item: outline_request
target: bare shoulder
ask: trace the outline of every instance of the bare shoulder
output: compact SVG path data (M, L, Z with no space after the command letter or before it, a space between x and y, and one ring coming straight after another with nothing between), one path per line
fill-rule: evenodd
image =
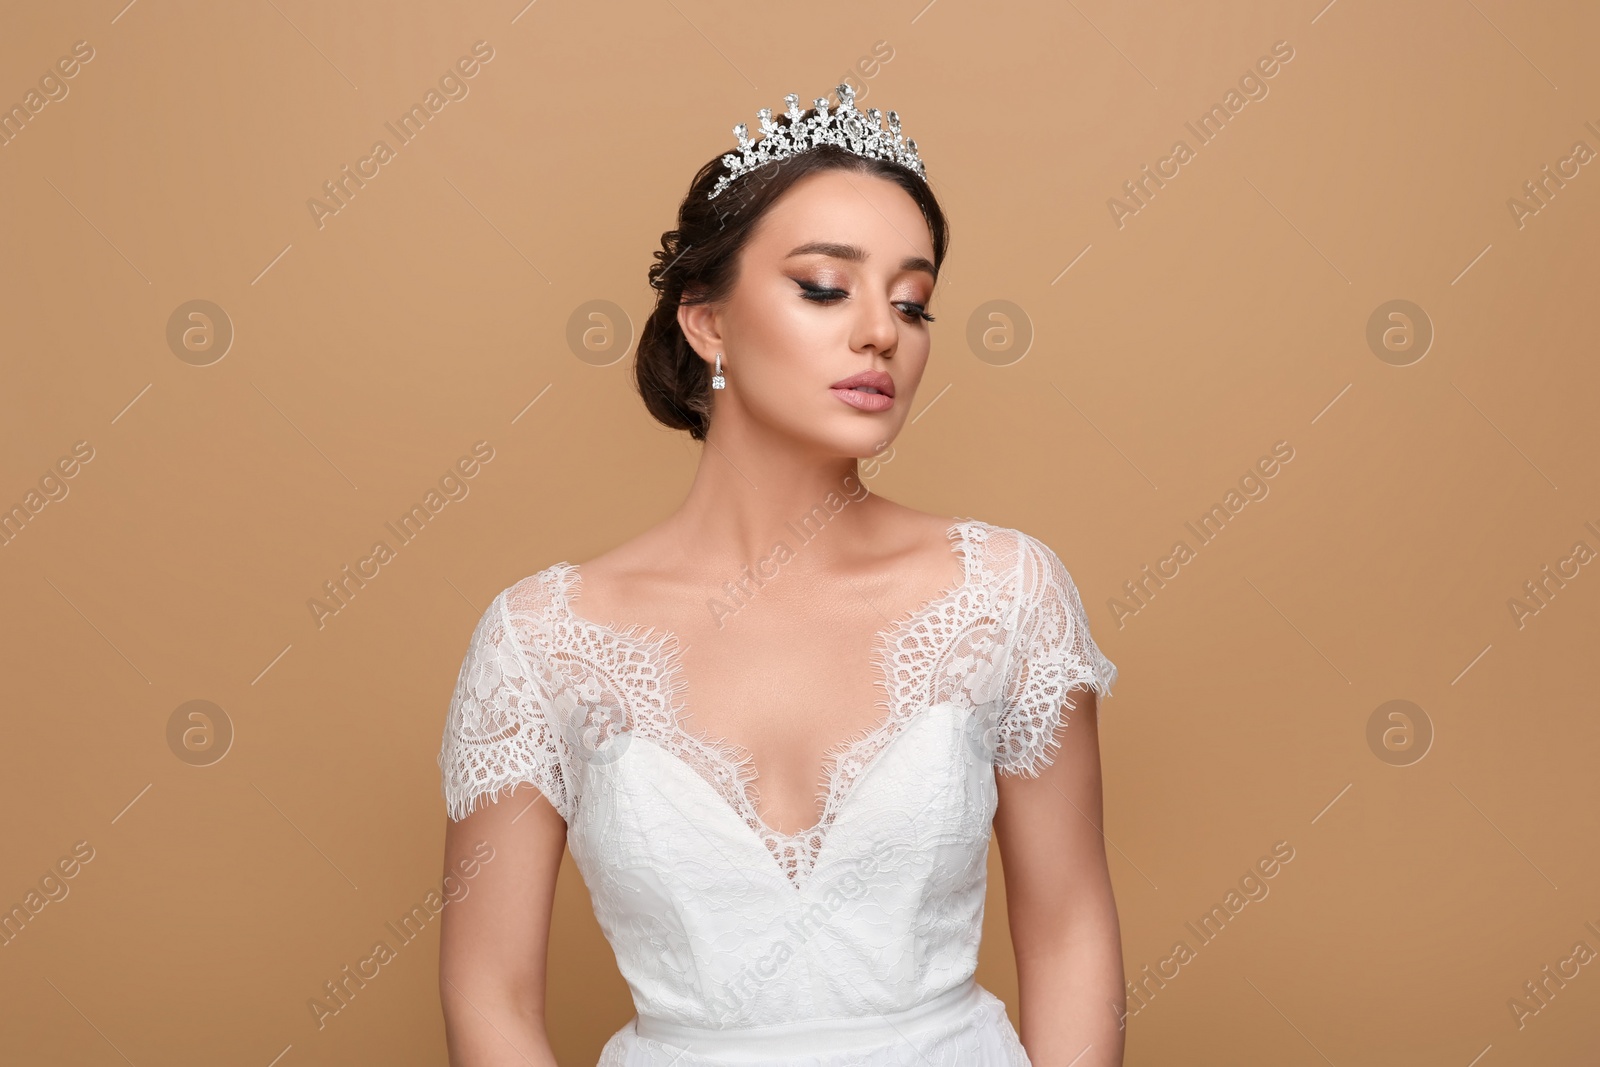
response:
M668 524L664 522L651 527L603 552L574 566L577 593L581 596L584 616L592 619L609 620L630 616L630 609L640 605L677 599L685 584L685 553Z
M938 557L948 552L949 533L960 521L956 517L925 512L890 502L885 502L875 523L877 536L872 539L887 552L915 554L921 552L933 557Z
M877 598L886 603L906 598L907 591L920 590L921 600L952 585L965 569L966 563L956 556L957 534L964 521L951 516L924 512L885 500L869 519L850 556L836 561L840 574L848 579L852 587L864 592L877 591Z

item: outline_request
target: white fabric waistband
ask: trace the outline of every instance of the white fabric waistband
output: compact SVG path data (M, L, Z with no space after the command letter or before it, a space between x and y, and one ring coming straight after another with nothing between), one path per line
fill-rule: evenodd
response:
M714 1029L682 1024L659 1017L638 1015L635 1020L635 1032L642 1037L699 1053L736 1057L751 1056L750 1063L761 1063L799 1049L812 1054L856 1049L895 1043L944 1024L980 1005L982 992L973 975L961 984L911 1008L886 1014L834 1019L806 1020L771 1025L728 1029Z

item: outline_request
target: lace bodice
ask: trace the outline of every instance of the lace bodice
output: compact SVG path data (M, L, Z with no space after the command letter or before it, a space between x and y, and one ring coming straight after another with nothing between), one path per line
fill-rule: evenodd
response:
M1076 685L1108 695L1117 670L1091 640L1082 601L1062 561L1043 542L1017 530L966 519L948 527L964 573L955 585L879 630L872 650L882 694L877 723L832 748L823 768L820 821L790 835L766 825L753 798L754 762L742 746L686 731L678 640L671 632L596 624L570 607L582 576L576 564L559 562L499 592L476 625L452 698L439 757L449 818L460 819L520 783L533 783L567 823L569 845L641 1016L718 1029L893 1012L957 988L975 969L985 890L988 841L997 796L995 774L1037 775L1060 743L1064 695Z

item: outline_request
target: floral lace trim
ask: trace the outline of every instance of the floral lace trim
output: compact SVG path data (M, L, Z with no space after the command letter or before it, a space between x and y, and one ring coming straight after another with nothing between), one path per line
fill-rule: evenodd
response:
M995 737L995 764L997 773L1038 778L1042 768L1051 765L1060 745L1057 731L1071 720L1068 712L1076 708L1069 691L1083 687L1109 698L1118 671L1093 642L1081 596L1060 558L1040 541L1024 533L1021 538L1021 556L1017 573L1019 602L1025 606L1016 626L1011 653L1014 666L1009 668L1002 713Z
M955 585L905 613L877 632L874 643L879 719L828 750L817 783L824 810L817 824L792 834L773 829L758 813L758 771L752 751L731 740L690 734L681 724L686 686L677 634L656 627L606 625L578 615L569 605L573 594L582 584L578 566L565 561L540 572L549 582L547 625L555 629L551 658L563 667L584 701L621 698L617 726L638 731L677 757L708 782L761 839L789 879L798 885L814 868L826 834L852 788L918 711L943 699L948 682L969 680L974 659L1000 645L1001 624L986 611L992 577L979 550L992 527L976 519L954 522L946 532L962 562L963 576ZM962 636L976 629L983 632L966 642Z
M792 835L775 830L758 815L754 754L733 741L692 735L680 725L686 685L675 634L641 626L613 627L577 616L568 601L581 576L573 563L558 563L503 591L480 619L456 686L439 758L448 813L456 820L521 783L534 783L565 820L571 821L585 777L581 764L614 760L631 733L647 738L700 775L762 841L796 886L814 867L825 837L852 790L919 711L945 701L973 709L985 720L984 746L999 773L1034 776L1051 763L1075 686L1109 696L1117 671L1092 641L1081 597L1057 555L1027 533L964 519L946 530L964 564L961 582L878 630L874 644L880 719L828 750L818 785L823 807L819 823Z
M543 691L544 676L529 666L507 608L508 591L502 591L480 617L458 676L437 761L442 773L441 786L450 820L461 820L476 809L480 800L495 804L522 783L532 783L565 820L572 816L575 783L568 780L560 729L563 723L546 712L552 704Z

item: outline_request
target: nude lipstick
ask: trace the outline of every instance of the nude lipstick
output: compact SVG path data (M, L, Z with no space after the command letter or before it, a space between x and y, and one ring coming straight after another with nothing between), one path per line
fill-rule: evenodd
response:
M890 376L882 371L873 370L857 373L832 384L831 389L842 401L860 410L870 412L880 412L888 410L893 406L894 385Z

